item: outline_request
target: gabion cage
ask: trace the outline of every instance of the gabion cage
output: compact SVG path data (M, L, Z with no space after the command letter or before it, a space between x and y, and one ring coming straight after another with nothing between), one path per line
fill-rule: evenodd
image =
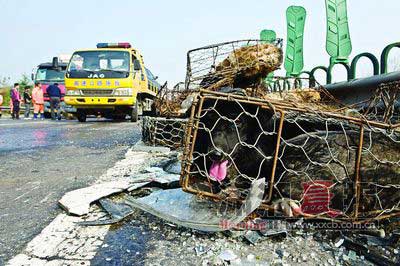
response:
M215 90L224 86L245 88L246 87L256 86L271 72L279 68L282 62L282 40L278 39L273 43L269 43L259 40L240 40L216 44L211 45L191 50L187 53L187 70L185 86L187 91L202 89Z
M186 98L189 94L189 92L185 90L184 82L179 82L172 89L168 89L166 85L159 91L157 97L154 102L154 106L156 111L156 115L160 117L166 117L168 118L175 117L177 118L185 116L185 110L180 110L182 109L181 104Z
M153 145L158 145L168 147L172 149L178 149L182 148L186 125L187 119L170 118L150 117L143 117L142 122L142 141L148 144Z
M323 108L317 104L300 102L296 100L266 100L225 93L202 90L193 107L187 127L181 183L185 191L208 197L229 204L242 202L247 195L250 185L259 178L266 178L265 194L260 209L277 215L280 210L285 216L293 214L284 213L284 206L289 207L294 215L309 218L334 219L355 221L378 220L400 214L400 126L392 108L399 94L388 93L383 86L381 90L371 102L376 107L360 108L327 107ZM325 95L320 90L321 98L331 102L329 95Z

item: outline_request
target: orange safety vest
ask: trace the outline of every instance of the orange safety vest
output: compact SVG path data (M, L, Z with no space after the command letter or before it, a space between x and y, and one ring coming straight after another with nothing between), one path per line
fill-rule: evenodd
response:
M36 104L44 104L43 90L40 88L35 87L34 89L33 87L32 96L33 102Z

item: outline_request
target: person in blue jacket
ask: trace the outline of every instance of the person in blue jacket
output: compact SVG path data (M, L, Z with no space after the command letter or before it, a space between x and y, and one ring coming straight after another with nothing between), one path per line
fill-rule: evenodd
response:
M54 83L54 84L47 87L47 93L50 99L51 117L52 120L56 120L55 109L57 110L57 119L60 120L61 120L61 110L60 106L61 98L61 91L59 87L58 88L58 83Z

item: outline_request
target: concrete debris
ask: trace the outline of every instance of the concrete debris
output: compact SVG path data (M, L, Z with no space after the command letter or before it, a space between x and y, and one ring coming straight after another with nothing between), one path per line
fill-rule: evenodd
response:
M117 223L121 221L133 213L133 211L131 207L123 203L116 203L111 200L107 198L104 198L99 200L99 202L103 209L110 215L111 219L101 220L91 221L87 221L79 223L81 225L91 226L100 225L108 225Z
M337 248L338 248L344 243L344 239L343 238L339 238L334 242L334 246Z
M88 214L90 208L90 204L102 198L113 194L118 193L133 187L138 188L143 186L149 183L150 181L141 182L117 181L105 182L107 183L98 184L88 187L68 192L62 197L59 201L60 206L65 209L68 213L73 215L82 216Z
M244 236L244 237L246 240L247 241L251 244L255 245L258 241L259 239L260 241L261 235L256 231L247 231Z
M284 238L288 236L288 234L287 230L280 230L266 229L264 230L260 230L259 232L262 236L267 237L280 237Z
M238 256L231 250L226 250L222 251L219 255L218 258L224 261L232 261L238 258Z
M194 249L196 253L197 256L200 256L206 253L210 250L210 247L200 246L196 246Z
M178 176L181 172L181 162L177 159L179 158L176 158L169 160L163 168L164 171L169 173L172 174L178 174Z
M179 186L179 180L180 176L177 174L172 174L164 171L162 167L148 167L137 174L128 174L116 181L111 181L72 191L67 193L60 199L59 204L70 214L80 216L89 214L90 204L95 202L102 198L125 191L131 192L145 186L165 188L175 188ZM86 225L97 225L113 223L120 221L121 217L118 218L114 217L112 219L107 221L85 222ZM175 160L168 159L170 165L177 162ZM176 153L171 155L176 158ZM171 166L172 168L177 167Z

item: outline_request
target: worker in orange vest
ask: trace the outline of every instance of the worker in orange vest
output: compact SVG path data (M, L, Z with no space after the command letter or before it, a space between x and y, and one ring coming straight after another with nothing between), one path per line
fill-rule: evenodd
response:
M36 82L32 92L32 100L34 107L34 120L36 120L38 119L38 115L40 112L40 119L43 120L44 120L44 102L43 91L39 82Z

